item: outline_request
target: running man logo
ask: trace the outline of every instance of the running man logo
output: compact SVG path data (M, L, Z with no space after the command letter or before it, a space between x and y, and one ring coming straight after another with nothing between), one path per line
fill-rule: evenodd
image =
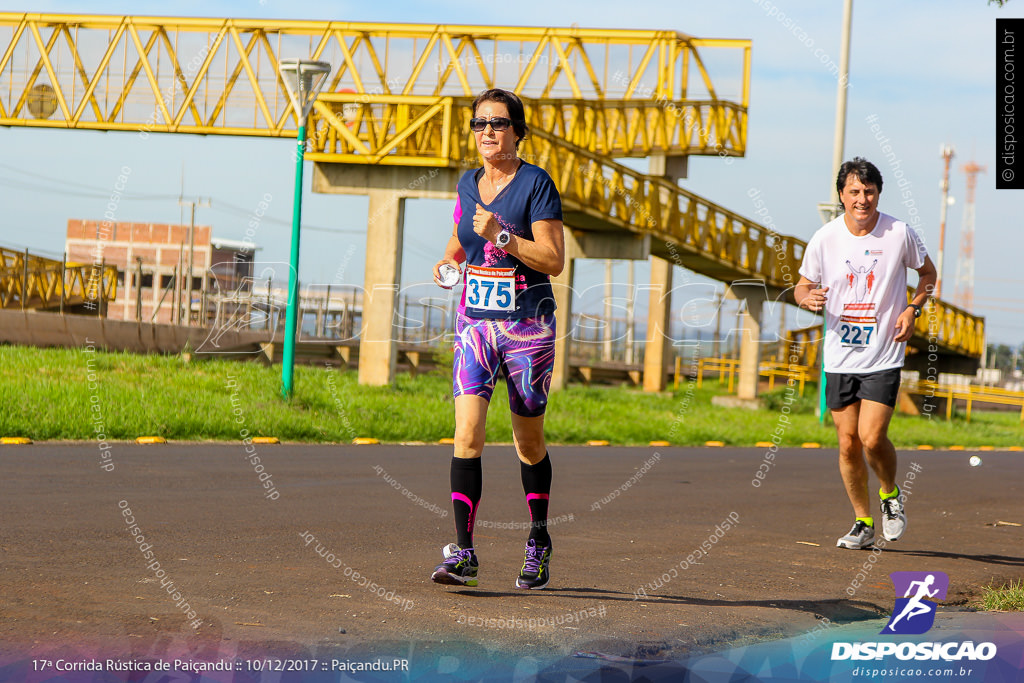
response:
M866 297L872 290L875 279L874 270L879 260L875 258L870 267L861 265L855 268L850 260L846 260L846 264L851 273L846 276L849 287L854 290L854 294L856 302L863 302Z
M945 601L949 584L948 575L940 571L924 572L903 571L890 573L895 590L897 597L891 619L880 633L910 635L923 634L929 630L934 623L937 601Z

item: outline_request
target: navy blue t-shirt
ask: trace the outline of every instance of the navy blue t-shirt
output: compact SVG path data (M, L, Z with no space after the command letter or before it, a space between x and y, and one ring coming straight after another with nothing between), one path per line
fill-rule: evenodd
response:
M466 265L494 268L515 268L515 310L499 311L477 308L470 305L477 293L464 289L461 307L469 318L518 319L546 315L556 310L549 276L531 268L474 232L473 221L477 204L495 215L497 222L512 234L533 241L532 223L542 220L562 220L561 201L555 185L548 174L538 166L522 161L511 182L499 192L491 203L487 204L480 199L478 182L483 172L482 168L467 171L460 179L458 185L458 206L456 210L457 234L466 256Z

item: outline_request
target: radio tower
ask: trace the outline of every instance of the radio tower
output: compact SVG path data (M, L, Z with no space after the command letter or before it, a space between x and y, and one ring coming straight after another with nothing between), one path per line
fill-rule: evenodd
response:
M974 259L973 246L975 222L975 192L978 173L985 172L985 168L971 161L960 168L967 175L967 191L961 235L960 257L958 261L955 300L960 307L968 311L973 310Z

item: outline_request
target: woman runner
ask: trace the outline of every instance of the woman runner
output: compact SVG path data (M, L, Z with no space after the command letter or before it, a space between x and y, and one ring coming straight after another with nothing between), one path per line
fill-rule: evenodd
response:
M482 490L481 460L489 402L499 371L507 382L515 448L521 464L521 478L531 521L524 562L515 585L524 589L543 589L548 583L552 543L546 526L552 470L542 429L554 359L555 318L550 276L557 276L564 268L564 245L561 202L553 181L544 170L517 157L518 145L528 132L521 100L512 92L491 88L475 98L471 126L483 166L466 172L459 181L454 230L441 260L434 266L434 275L440 285L440 266L466 264L462 277L464 286L456 328L453 383L456 422L454 456L451 462L451 492L458 541L443 548L444 561L433 571L431 579L439 584L477 586L478 560L474 549L473 528Z

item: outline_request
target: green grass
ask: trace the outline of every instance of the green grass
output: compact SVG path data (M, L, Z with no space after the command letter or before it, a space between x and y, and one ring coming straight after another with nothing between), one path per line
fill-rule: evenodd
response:
M998 588L991 586L982 587L984 592L981 598L980 605L981 609L988 611L1024 611L1024 580L1017 580Z
M375 388L358 386L356 372L312 366L296 366L294 399L288 404L279 398L280 366L212 359L187 363L179 356L147 356L96 351L0 346L0 436L26 436L35 440L93 440L99 432L109 440L132 440L144 434L175 440L239 440L243 435L274 436L287 441L348 443L355 437L373 437L386 442L433 441L453 435L454 421L449 372L441 371L417 377L399 375L393 387ZM779 434L782 446L797 446L809 441L835 448L836 436L831 424L820 425L814 414L817 390L809 384L804 398L790 401L790 415L784 416L785 388L763 395L767 408L755 411L712 407L711 397L726 392L712 380L699 389L685 381L678 391L650 395L634 389L576 385L552 395L546 421L546 436L551 443L576 444L599 438L617 445L645 445L652 440L665 440L678 445L702 445L709 439L746 447ZM970 424L958 418L949 423L936 418L895 416L889 434L899 448L912 448L918 445L1010 446L1020 444L1022 431L1016 414L975 412ZM495 392L486 438L493 442L512 442L507 397L502 384Z

